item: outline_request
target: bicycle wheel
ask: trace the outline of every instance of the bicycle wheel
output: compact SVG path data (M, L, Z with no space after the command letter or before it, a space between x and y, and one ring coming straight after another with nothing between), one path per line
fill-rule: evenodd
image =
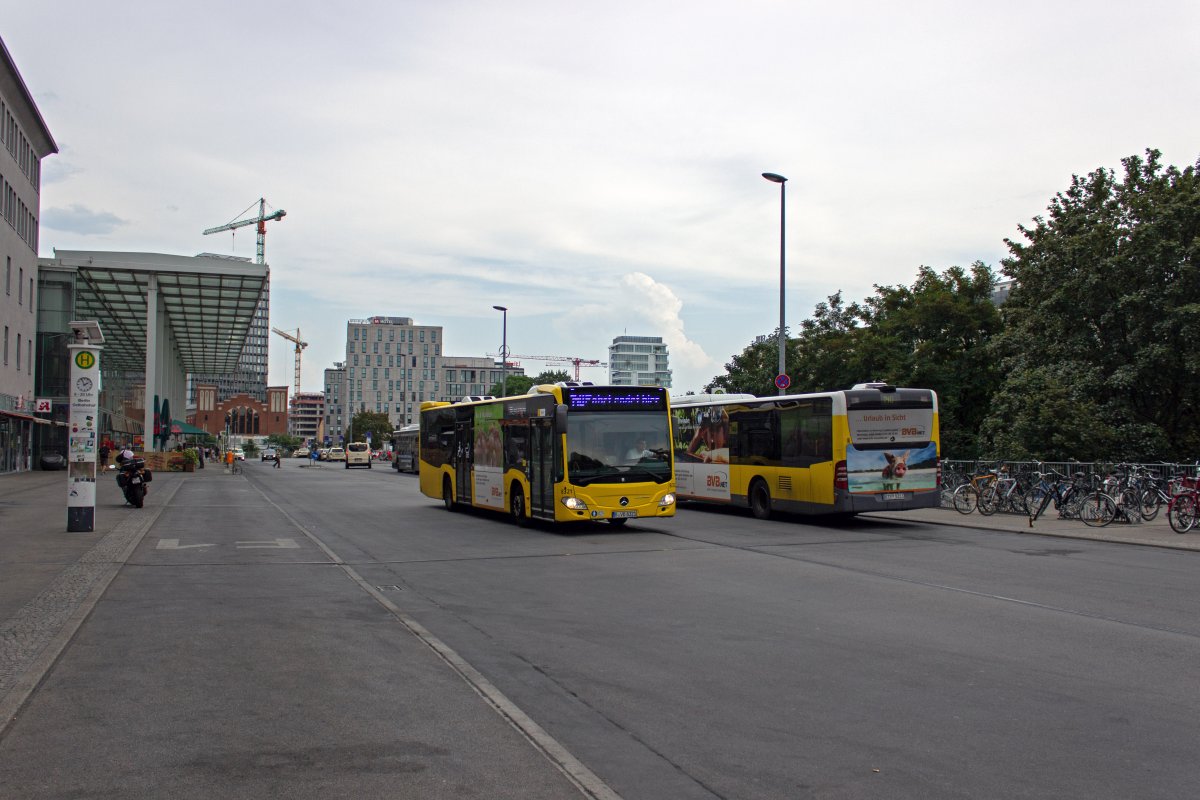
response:
M1049 504L1052 496L1044 487L1039 486L1035 486L1026 494L1024 499L1031 526L1044 511Z
M1196 524L1196 496L1191 494L1181 494L1174 497L1168 506L1167 517L1171 528L1177 533L1185 533Z
M966 514L970 514L978 505L978 493L971 485L965 484L955 491L953 503L955 508L959 513Z
M997 487L994 483L986 486L980 490L978 498L978 510L981 515L990 516L996 512L1000 499Z
M1111 523L1117 514L1117 504L1106 494L1097 492L1085 498L1079 510L1080 519L1090 527L1104 527Z
M1153 489L1147 489L1142 493L1139 504L1142 519L1148 522L1153 520L1159 513L1161 502L1161 498L1157 490Z

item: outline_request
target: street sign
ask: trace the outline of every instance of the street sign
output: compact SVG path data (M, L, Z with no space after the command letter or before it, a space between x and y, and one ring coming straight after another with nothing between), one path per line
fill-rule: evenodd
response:
M52 413L53 407L53 403L51 399L43 398L38 398L35 402L35 413Z
M786 390L791 385L790 377L785 374L779 374L774 381L776 387L782 390Z

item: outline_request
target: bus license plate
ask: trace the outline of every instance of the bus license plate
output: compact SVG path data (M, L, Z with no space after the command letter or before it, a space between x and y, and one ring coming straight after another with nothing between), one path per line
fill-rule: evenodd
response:
M636 518L638 515L637 511L633 510L627 511L616 511L612 512L612 518Z
M903 492L896 493L885 493L882 498L886 501L890 501L897 500L895 501L905 500L908 498L908 494Z

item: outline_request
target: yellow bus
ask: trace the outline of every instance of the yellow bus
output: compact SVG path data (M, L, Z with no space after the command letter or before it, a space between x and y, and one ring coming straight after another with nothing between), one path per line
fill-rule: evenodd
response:
M675 512L675 487L668 393L661 387L604 386L573 383L536 385L525 395L503 398L472 398L459 403L425 402L420 409L419 480L422 493L442 500L448 511L460 505L501 511L522 525L533 519L560 522L604 520L617 527L631 519L672 517Z
M774 510L804 514L852 514L939 506L940 457L937 396L933 390L894 387L876 382L838 391L759 398L752 395L698 395L672 398L676 485L679 499L746 506L760 519L769 518Z

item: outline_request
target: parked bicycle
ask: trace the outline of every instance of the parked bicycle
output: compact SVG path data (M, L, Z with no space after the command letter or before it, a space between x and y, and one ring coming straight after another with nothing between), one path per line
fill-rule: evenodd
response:
M1030 527L1042 515L1052 501L1060 519L1080 518L1080 509L1088 487L1087 477L1081 472L1077 472L1070 480L1057 471L1034 472L1037 480L1026 495L1025 500L1029 515Z
M1200 478L1185 478L1180 479L1178 492L1173 495L1168 505L1167 512L1168 522L1173 531L1180 534L1188 532L1197 525L1197 515L1200 510Z
M973 475L968 482L958 487L955 491L953 497L954 508L960 513L969 514L979 506L979 501L982 491L998 479L998 474L996 470L987 470Z

